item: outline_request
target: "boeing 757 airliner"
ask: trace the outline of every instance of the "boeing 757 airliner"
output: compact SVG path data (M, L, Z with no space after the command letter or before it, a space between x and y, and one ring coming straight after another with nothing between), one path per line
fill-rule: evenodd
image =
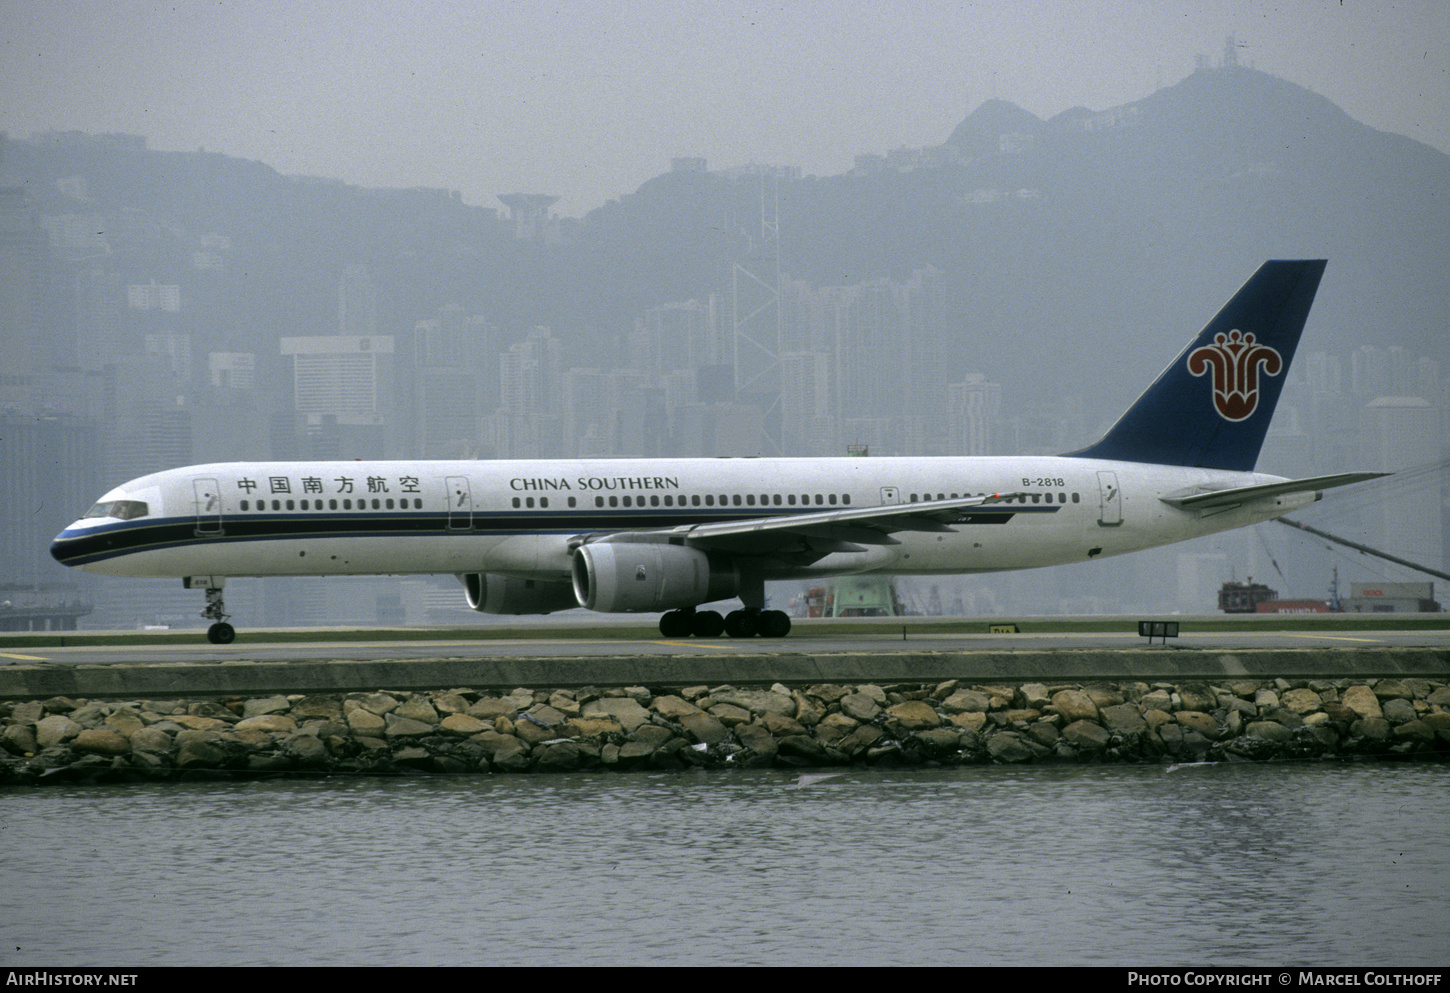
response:
M222 596L227 577L356 574L457 574L471 609L493 614L542 614L577 607L606 612L663 612L658 626L665 637L782 637L792 626L785 612L765 609L764 582L859 574L952 574L1032 568L1118 555L1269 520L1318 500L1320 491L1382 474L1350 473L1294 480L1253 471L1325 264L1310 260L1266 262L1096 445L1057 457L744 458L583 460L214 463L141 476L112 490L54 540L52 554L65 565L111 575L181 578L186 587L203 589L211 642L233 641ZM700 606L731 597L743 605L725 616Z

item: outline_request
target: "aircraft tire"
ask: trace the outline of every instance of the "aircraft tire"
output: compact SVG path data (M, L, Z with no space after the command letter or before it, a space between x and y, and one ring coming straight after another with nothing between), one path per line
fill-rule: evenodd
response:
M746 638L753 637L757 634L758 626L758 613L746 610L735 610L726 615L724 619L724 632L732 638Z
M207 635L208 641L213 644L229 644L234 641L236 634L234 627L227 622L218 622L213 624L208 628Z
M681 610L672 610L663 614L659 621L659 629L662 636L668 638L682 638L687 637L691 634L692 622L692 613Z
M768 610L762 612L759 616L758 628L760 636L770 638L781 638L787 636L791 628L791 619L785 612L777 610Z
M716 611L699 611L694 614L692 622L692 634L697 637L706 638L718 638L724 633L726 625L724 617Z

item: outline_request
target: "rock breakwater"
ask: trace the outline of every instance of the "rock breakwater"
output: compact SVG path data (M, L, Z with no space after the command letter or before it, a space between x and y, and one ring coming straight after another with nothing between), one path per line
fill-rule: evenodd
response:
M1251 761L1369 756L1450 756L1450 685L1414 678L1147 683L855 684L749 687L515 689L506 693L470 690L119 701L67 698L0 703L0 785L220 778L285 774L523 773L556 771L757 767L1075 762Z

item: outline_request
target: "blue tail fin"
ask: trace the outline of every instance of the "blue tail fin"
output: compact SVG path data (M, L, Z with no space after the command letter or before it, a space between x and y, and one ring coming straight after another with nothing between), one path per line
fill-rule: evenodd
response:
M1069 455L1086 458L1249 471L1253 470L1325 266L1325 260L1267 261L1260 268L1098 443Z

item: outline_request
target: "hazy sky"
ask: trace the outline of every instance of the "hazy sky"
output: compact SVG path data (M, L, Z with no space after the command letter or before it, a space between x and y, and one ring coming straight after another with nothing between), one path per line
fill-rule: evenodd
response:
M972 109L995 95L1045 118L1077 105L1102 109L1137 100L1188 75L1200 53L1218 62L1227 35L1236 35L1240 60L1321 93L1364 123L1450 151L1450 4L1440 0L1173 0L1013 2L842 0L762 4L723 0L614 0L590 2L327 2L323 0L193 0L113 2L0 0L0 128L18 137L53 128L142 134L157 149L214 151L263 162L284 173L331 176L364 186L427 186L458 189L467 202L497 208L496 193L557 193L560 213L576 217L668 170L672 156L705 156L713 170L754 162L799 165L808 176L844 173L857 154L940 144Z

